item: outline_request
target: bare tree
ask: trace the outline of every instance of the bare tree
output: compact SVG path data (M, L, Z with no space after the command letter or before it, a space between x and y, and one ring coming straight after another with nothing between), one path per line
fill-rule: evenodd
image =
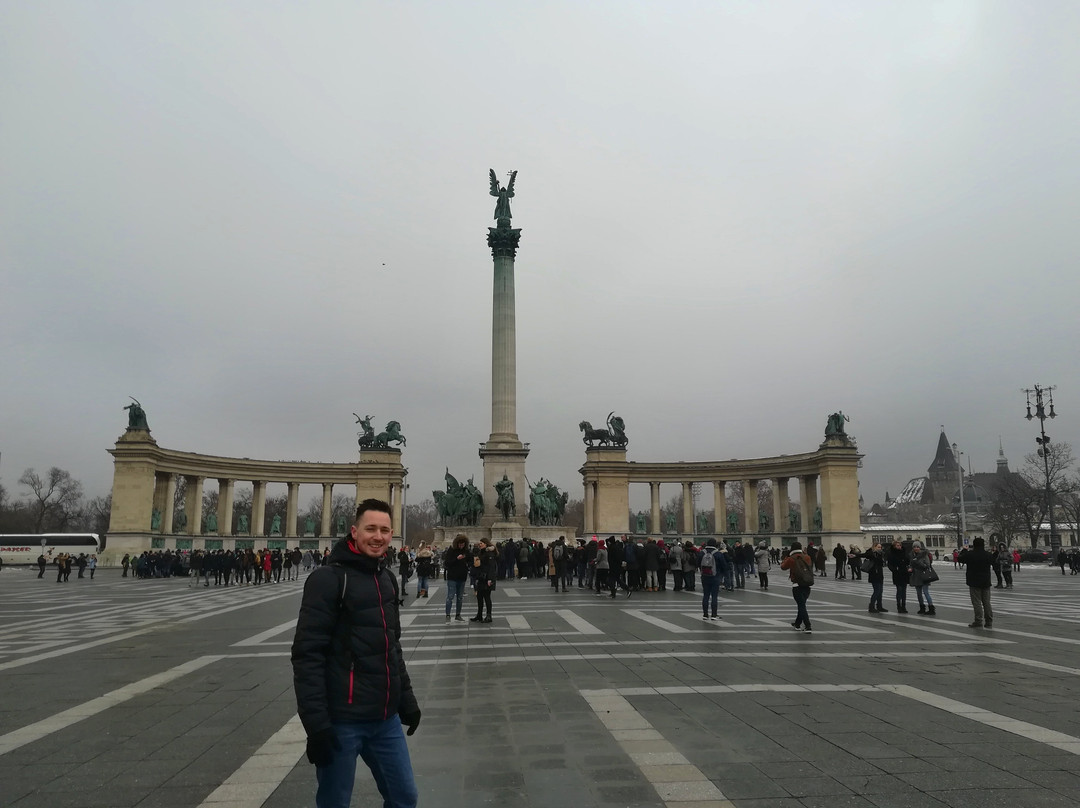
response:
M62 531L68 528L69 524L79 517L83 497L81 483L70 476L70 472L53 466L44 479L32 468L26 469L19 480L20 484L27 486L31 492L30 507L33 518L33 528L35 533L50 531Z
M245 488L241 488L235 492L234 496L232 533L235 535L237 531L240 515L246 516L250 530L253 526L252 513L253 492L249 489Z
M347 532L355 517L356 503L354 495L336 494L332 496L331 507L331 536L340 536ZM344 523L344 532L339 528Z
M307 535L306 524L309 519L314 523L314 532L317 536L321 526L322 504L322 499L321 495L313 495L309 500L307 507L303 513L298 515L299 524L297 530L298 535Z
M111 492L109 495L95 497L88 502L85 511L87 526L92 533L105 534L108 530L111 514L112 497Z
M574 529L576 534L583 535L585 522L584 515L584 500L580 499L570 499L567 503L562 520L565 527Z
M274 496L267 496L265 502L265 509L264 526L268 536L272 528L273 520L275 516L280 516L281 528L282 537L287 534L287 520L288 498L285 494Z
M985 524L990 531L1011 546L1017 543L1022 535L1030 538L1032 546L1036 546L1042 515L1041 503L1044 498L1042 492L1032 487L1024 477L1018 474L1005 477L994 486L989 507L987 511ZM957 526L960 522L958 515L949 514L956 517Z
M1070 487L1069 472L1074 462L1073 453L1069 442L1051 443L1048 448L1026 455L1019 474L1027 484L1038 493L1037 519L1032 520L1031 533L1032 546L1038 546L1040 542L1041 526L1048 518L1050 504L1047 500L1047 472L1049 472L1049 484L1051 495L1056 501L1062 495L1067 494ZM1051 544L1049 535L1045 544Z
M204 490L202 498L202 524L199 528L205 532L207 520L208 516L212 513L217 513L219 505L220 498L218 490ZM224 532L225 526L219 525L219 531Z
M433 539L437 513L433 499L427 498L418 503L410 503L406 505L405 510L406 535L410 546L417 546L421 543L430 544Z

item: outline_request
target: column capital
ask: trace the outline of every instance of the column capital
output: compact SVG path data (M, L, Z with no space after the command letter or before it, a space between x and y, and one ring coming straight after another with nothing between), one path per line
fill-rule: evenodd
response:
M500 227L494 228L489 227L488 240L488 245L491 249L493 258L504 257L515 258L520 236L521 228Z

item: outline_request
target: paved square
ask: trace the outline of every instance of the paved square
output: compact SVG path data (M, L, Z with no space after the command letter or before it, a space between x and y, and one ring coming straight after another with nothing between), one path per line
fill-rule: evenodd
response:
M774 571L772 587L723 593L720 621L702 621L696 596L668 591L608 599L580 589L556 594L545 581L499 582L492 625L443 622L443 586L432 585L430 599L407 599L403 645L424 718L410 744L423 806L734 806L738 808L984 806L1075 806L1080 804L1080 722L1074 694L1080 682L1080 578L1025 565L1012 591L994 590L995 629L968 629L972 614L961 572L941 563L942 580L932 587L937 616L897 615L886 585L887 615L867 614L868 582L819 578L809 604L814 634L793 632L794 605L781 575ZM133 581L110 569L63 586L25 570L5 568L0 577L0 805L20 808L196 806L314 806L314 770L304 759L304 735L296 717L288 655L302 582L239 588L191 587L185 579ZM381 804L372 782L361 766L354 805Z

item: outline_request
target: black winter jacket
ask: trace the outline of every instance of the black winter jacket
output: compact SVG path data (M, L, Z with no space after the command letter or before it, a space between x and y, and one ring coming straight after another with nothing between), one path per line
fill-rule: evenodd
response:
M990 588L992 584L992 574L993 556L983 548L970 548L961 552L959 558L960 562L965 564L965 581L967 586L974 588Z
M379 720L416 712L418 707L402 655L397 591L392 573L380 566L379 561L351 550L345 538L334 546L329 564L316 568L306 580L291 656L299 715L309 736L330 726L333 721Z

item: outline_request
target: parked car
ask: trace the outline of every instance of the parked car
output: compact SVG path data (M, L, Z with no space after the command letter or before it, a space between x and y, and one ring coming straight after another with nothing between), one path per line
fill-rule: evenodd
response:
M1032 548L1022 551L1021 556L1021 561L1026 562L1045 563L1054 561L1054 554L1051 548L1047 547L1041 547L1039 548Z

